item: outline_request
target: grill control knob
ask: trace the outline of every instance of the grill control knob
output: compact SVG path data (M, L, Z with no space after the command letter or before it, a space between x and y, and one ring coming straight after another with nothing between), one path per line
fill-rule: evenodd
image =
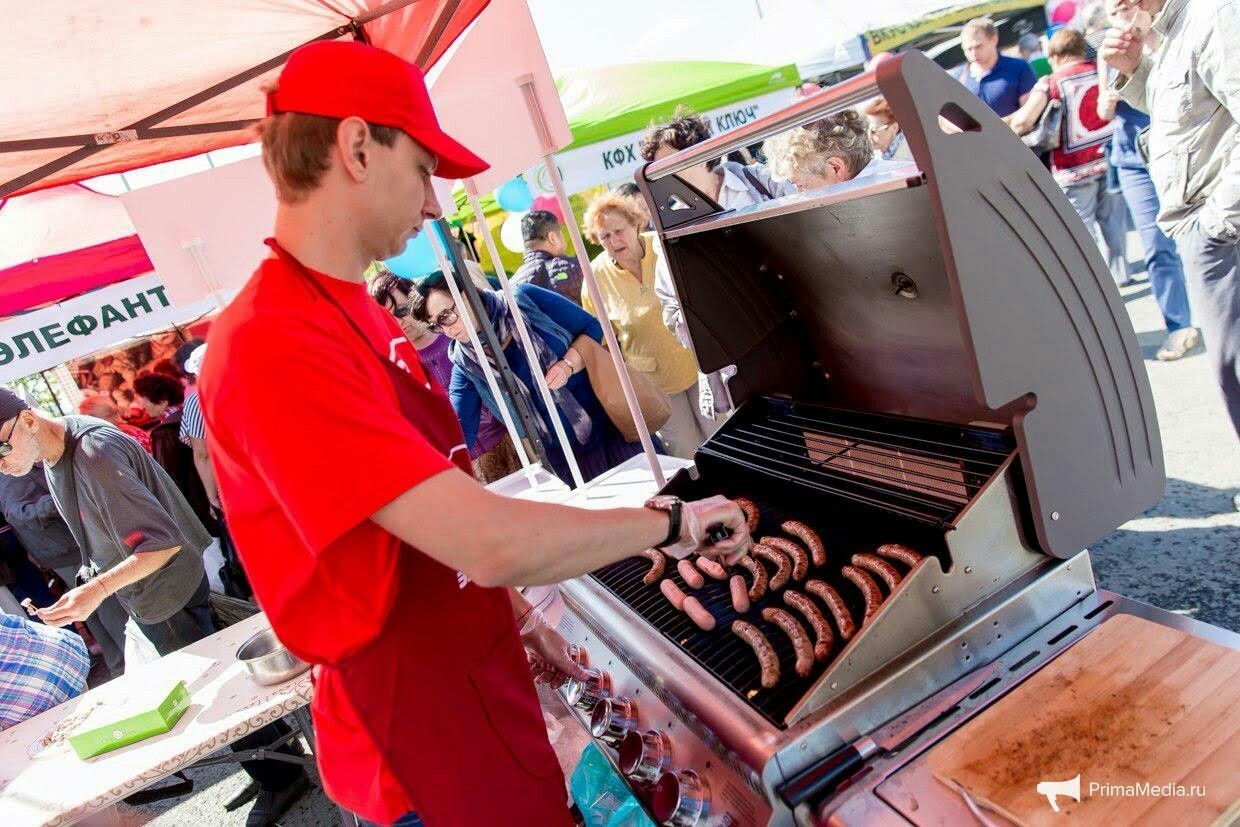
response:
M709 811L710 793L708 782L692 770L684 770L677 774L666 772L661 775L655 785L651 800L651 812L660 824L676 827L692 827L705 819Z
M637 727L637 705L628 698L604 698L594 705L591 720L591 734L610 747L618 748L623 738Z
M571 705L586 711L592 710L597 701L610 697L612 686L609 674L603 670L593 669L587 669L588 676L585 681L570 679L565 685L565 697Z
M671 756L671 743L666 734L656 730L648 730L644 734L635 730L629 732L620 743L618 764L622 774L636 781L652 785L669 765Z

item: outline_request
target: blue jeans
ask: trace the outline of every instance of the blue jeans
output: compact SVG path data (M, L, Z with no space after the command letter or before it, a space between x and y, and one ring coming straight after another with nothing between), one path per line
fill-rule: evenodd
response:
M1106 258L1114 281L1118 284L1126 283L1130 278L1126 253L1126 235L1130 225L1127 208L1122 197L1107 191L1106 175L1100 174L1091 178L1063 186L1063 190Z
M1176 245L1157 225L1156 219L1160 209L1159 200L1147 167L1119 167L1117 170L1122 194L1142 242L1151 290L1161 310L1168 332L1187 327L1191 324L1190 307L1183 266Z
M1240 437L1240 240L1223 241L1209 237L1195 224L1178 239L1186 273L1194 291L1194 300L1208 353L1226 406L1236 432Z

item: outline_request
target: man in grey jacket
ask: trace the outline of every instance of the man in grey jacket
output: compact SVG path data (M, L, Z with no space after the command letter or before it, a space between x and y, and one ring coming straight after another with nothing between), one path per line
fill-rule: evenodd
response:
M1143 55L1143 45L1150 34L1136 25L1109 32L1099 56L1121 73L1113 84L1127 102L1151 115L1149 138L1149 168L1162 203L1159 224L1177 243L1190 284L1195 292L1194 303L1233 425L1240 435L1240 147L1240 63L1234 50L1240 41L1240 0L1108 0L1111 12L1139 9L1153 15L1152 34L1162 40L1152 55Z
M81 554L51 495L42 464L37 464L28 474L19 477L0 474L0 508L25 550L42 567L55 571L70 589L74 587L77 573L82 564ZM120 676L124 667L125 625L128 615L113 596L108 596L85 621L103 653L106 665L113 676Z

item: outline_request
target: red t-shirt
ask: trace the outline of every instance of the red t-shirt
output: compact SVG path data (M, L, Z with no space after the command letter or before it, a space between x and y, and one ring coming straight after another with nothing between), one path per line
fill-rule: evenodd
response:
M400 542L369 520L372 514L409 489L453 465L404 418L385 368L356 333L332 321L333 308L282 261L269 258L214 324L210 336L211 350L199 381L213 464L236 544L257 597L279 638L292 652L314 664L338 664L360 649L383 629L397 592ZM321 774L333 800L369 819L388 824L411 810L413 805L359 722L352 703L328 681L319 681L314 702ZM427 379L415 350L391 317L368 296L364 285L312 274L376 345L386 342L387 357L424 384Z
M1044 80L1049 97L1063 102L1063 114L1060 146L1051 152L1053 176L1061 186L1075 183L1106 173L1106 153L1114 128L1114 122L1102 119L1097 112L1099 74L1095 63L1083 62L1057 71Z

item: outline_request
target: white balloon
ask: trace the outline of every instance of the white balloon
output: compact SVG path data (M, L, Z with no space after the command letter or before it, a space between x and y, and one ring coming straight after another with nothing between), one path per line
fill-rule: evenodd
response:
M504 221L500 229L500 239L503 246L512 253L524 253L524 245L521 226L522 220L526 212L511 213Z

